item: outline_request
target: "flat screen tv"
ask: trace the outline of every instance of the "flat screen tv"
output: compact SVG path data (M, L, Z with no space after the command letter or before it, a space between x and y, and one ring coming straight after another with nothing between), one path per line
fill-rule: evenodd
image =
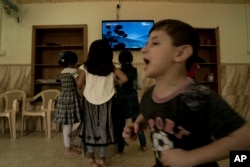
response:
M102 39L108 40L108 41L110 45L113 50L120 50L124 49L135 50L139 50L144 47L147 42L149 33L149 31L153 25L154 24L154 20L103 20L102 23Z

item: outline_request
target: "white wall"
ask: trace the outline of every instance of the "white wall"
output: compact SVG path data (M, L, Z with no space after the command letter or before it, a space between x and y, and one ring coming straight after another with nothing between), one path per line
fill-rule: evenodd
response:
M181 3L157 2L139 2L133 1L131 2L123 2L120 11L120 19L152 19L156 21L167 18L179 19L189 23L195 27L200 27L211 28L219 26L220 32L221 62L224 63L250 63L250 56L247 52L247 37L246 14L246 9L244 4L215 4ZM116 19L116 8L117 2L110 1L112 2L86 2L64 3L32 4L28 4L20 5L23 15L23 20L21 23L17 23L13 18L9 18L4 15L2 17L2 34L1 49L6 51L6 56L0 56L0 64L31 64L31 53L32 25L45 25L68 24L88 24L88 37L89 45L93 40L101 38L101 20ZM139 51L134 51L135 62L141 62L141 55ZM114 61L117 61L117 53L116 51Z

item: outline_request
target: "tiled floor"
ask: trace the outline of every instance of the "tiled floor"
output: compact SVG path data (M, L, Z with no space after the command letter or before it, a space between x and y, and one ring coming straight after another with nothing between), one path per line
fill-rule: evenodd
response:
M67 157L63 155L63 141L61 132L52 132L52 139L46 140L43 132L31 132L22 138L21 138L19 133L17 133L17 139L12 141L11 141L8 133L4 135L0 132L0 167L87 167L87 160L83 154L78 156L71 157ZM139 145L138 141L132 141L134 142L129 142L129 146L126 147L124 154L120 155L118 154L108 159L108 163L110 167L150 167L154 161L152 152L149 146L147 151L143 152L139 150ZM221 166L219 167L229 167L228 161L226 160L220 162ZM150 143L148 139L148 144L150 147Z

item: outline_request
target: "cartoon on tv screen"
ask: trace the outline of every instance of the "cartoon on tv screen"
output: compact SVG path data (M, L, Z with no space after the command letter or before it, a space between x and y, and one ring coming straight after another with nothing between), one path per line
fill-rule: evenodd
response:
M102 39L108 40L108 41L110 45L114 50L131 49L140 49L144 47L147 42L148 38L149 31L153 25L155 23L151 20L148 20L144 21L102 21Z

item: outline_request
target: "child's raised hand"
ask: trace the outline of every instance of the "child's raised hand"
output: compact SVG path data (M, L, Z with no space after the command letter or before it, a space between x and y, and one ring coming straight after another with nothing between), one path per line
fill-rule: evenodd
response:
M139 125L135 123L133 124L131 124L124 127L123 134L122 133L123 137L123 138L128 139L134 140L138 137L137 136L139 129Z

